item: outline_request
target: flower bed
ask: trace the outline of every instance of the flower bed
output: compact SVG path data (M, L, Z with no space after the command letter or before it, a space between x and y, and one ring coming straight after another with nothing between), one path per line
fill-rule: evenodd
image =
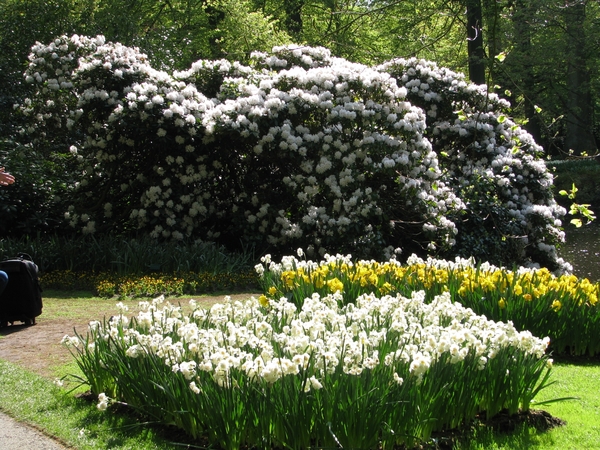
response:
M43 287L48 289L71 290L93 290L99 297L111 297L116 295L120 298L151 297L159 295L182 295L186 294L195 295L226 290L230 292L251 289L255 289L258 281L256 274L250 271L225 273L221 272L212 273L206 272L177 272L173 274L156 273L152 275L122 275L106 272L76 272L68 271L54 271L42 274L40 280Z
M263 258L262 263L256 266L265 294L264 301L283 295L298 305L302 304L304 298L316 292L322 295L339 290L343 292L345 302L353 302L359 295L373 293L378 296L398 293L409 296L413 291L425 290L429 300L444 292L449 292L452 299L491 319L501 321L512 321L519 330L528 330L537 336L551 336L551 350L559 354L566 353L591 356L600 353L600 344L596 338L600 333L600 306L598 299L600 286L571 275L554 276L546 269L525 269L508 270L488 264L475 265L473 261L457 258L454 262L430 258L426 260L413 256L404 265L393 259L387 262L361 261L354 263L349 256L327 256L322 262L305 261L292 257L284 257L280 263L272 262L268 256Z
M222 448L307 448L311 447L388 448L426 440L433 431L455 427L466 422L484 410L489 418L505 408L511 413L529 409L533 398L547 383L552 361L544 354L549 340L536 338L529 332L519 332L510 324L492 321L453 301L447 291L427 300L424 290L405 296L360 294L349 303L341 291L325 295L311 294L298 306L284 297L251 299L244 303L227 300L207 310L196 307L186 317L172 304L161 305L162 298L140 303L140 313L129 319L121 303L121 313L104 322L92 322L86 336L64 337L95 394L99 394L99 409L106 409L112 401L124 402L163 423L174 424L193 437L202 437Z

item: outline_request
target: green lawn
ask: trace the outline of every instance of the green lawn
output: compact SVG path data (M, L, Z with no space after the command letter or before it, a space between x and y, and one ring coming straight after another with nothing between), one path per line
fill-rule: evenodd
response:
M552 415L565 421L566 425L546 431L538 431L531 427L519 426L513 433L493 433L488 429L482 428L472 431L465 440L454 448L463 450L530 449L567 450L600 449L600 363L593 364L585 363L572 364L568 363L558 363L554 365L552 380L556 382L542 392L536 400L540 402L548 400L570 397L575 398L539 406L535 409L545 410Z

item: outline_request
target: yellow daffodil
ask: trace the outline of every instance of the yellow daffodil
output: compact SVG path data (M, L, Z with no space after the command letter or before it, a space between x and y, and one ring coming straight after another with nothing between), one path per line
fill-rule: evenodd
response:
M258 300L261 305L261 306L266 307L269 305L269 301L267 297L265 295L261 295Z
M385 282L380 289L380 292L384 295L386 295L390 293L394 290L394 288L389 282Z
M333 279L327 281L327 284L331 292L334 293L338 291L342 292L344 288L344 287L343 283L337 278L333 278Z
M514 287L513 291L515 295L521 295L523 291L522 286L520 284L516 284Z

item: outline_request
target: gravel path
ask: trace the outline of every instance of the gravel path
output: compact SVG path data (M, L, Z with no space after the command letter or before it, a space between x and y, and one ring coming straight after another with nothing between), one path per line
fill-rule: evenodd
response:
M67 450L69 447L66 447L32 427L16 421L12 418L4 413L0 412L0 450L30 449L33 450Z

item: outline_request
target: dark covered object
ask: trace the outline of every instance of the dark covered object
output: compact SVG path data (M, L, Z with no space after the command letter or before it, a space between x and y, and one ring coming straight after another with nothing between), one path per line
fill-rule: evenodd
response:
M0 262L0 270L6 272L8 276L8 283L5 289L0 296L0 327L4 327L17 321L23 322L27 325L34 325L37 317L42 313L42 291L38 277L38 268L29 255L22 253L15 258L8 259Z

